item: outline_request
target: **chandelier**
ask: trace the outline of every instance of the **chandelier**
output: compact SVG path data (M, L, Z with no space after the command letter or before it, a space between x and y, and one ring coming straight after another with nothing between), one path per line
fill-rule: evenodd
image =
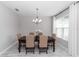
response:
M36 18L32 20L33 23L38 24L42 22L42 20L40 18L39 20L38 11L40 9L36 8Z

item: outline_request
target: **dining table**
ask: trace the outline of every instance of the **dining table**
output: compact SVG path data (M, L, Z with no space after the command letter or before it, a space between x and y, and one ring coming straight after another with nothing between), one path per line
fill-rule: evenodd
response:
M24 43L25 44L24 47L26 44L26 36L23 36L17 40L19 41L18 45L18 49L20 53L21 51L21 49L22 45L20 44ZM56 39L51 36L48 36L48 43L52 43L53 51L54 53L55 51L55 43ZM39 42L39 36L37 34L35 37L35 42Z

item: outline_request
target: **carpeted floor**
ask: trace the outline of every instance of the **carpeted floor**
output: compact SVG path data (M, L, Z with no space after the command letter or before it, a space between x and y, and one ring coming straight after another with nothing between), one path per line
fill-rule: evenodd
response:
M1 55L1 57L69 57L70 56L67 51L67 50L64 49L58 45L56 45L56 50L57 51L53 52L53 48L49 47L48 52L48 54L47 54L43 52L40 54L39 53L39 49L37 48L35 48L35 54L31 53L33 52L28 52L26 55L25 50L24 46L23 48L22 48L20 53L19 54L17 47L19 46L16 45L14 46L8 50L8 51Z

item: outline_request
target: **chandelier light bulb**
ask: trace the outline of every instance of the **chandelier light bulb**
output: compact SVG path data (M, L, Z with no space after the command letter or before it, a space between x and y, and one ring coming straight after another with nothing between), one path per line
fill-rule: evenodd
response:
M34 22L35 22L34 18L33 21Z
M38 10L40 9L36 8L37 16L36 14L36 19L31 20L34 22L32 23L38 24L42 22L42 19L37 19L39 18L38 15Z
M37 17L36 19L36 23L38 21Z
M41 18L39 21L40 22L42 22Z

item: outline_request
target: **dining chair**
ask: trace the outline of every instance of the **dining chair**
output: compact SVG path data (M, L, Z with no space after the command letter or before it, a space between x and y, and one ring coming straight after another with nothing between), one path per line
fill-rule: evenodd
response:
M40 53L40 52L44 52L48 53L48 37L44 35L40 35L39 44L39 55Z
M56 34L53 33L52 35L53 41L53 46L52 44L53 48L53 52L55 52L55 48L56 40L57 39Z
M26 38L26 45L25 50L26 48L26 55L28 51L29 52L33 52L34 54L35 46L34 39L35 41L34 36L35 35L27 35Z
M35 32L30 32L29 35L35 35Z
M39 35L39 36L44 34L41 32L40 31L38 35Z
M52 36L55 40L56 38L56 34L53 33Z
M27 38L23 37L21 33L17 33L19 34L16 34L18 42L18 50L20 54L21 50L21 47L25 47L26 42L25 42L24 38L25 39Z
M21 44L19 44L19 40L21 37L21 33L18 33L16 34L17 38L18 50L20 54L20 50Z
M17 38L17 40L21 38L21 33L17 33L19 34L16 34Z

